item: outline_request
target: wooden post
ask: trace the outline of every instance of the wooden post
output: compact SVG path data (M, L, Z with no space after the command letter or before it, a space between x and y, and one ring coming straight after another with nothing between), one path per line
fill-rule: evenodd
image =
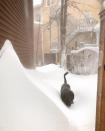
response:
M99 51L100 49L99 53L100 51L99 56L99 62L98 77L98 85L97 98L97 102L96 117L96 131L105 131L105 7L104 7L101 12L100 15L101 22L100 33L100 40ZM103 6L105 3L105 1L104 3Z

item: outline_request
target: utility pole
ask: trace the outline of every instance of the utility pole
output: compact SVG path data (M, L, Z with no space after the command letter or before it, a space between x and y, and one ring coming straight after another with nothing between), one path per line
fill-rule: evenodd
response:
M61 45L60 52L60 65L63 66L63 65L66 66L62 63L66 63L64 61L63 55L64 56L66 52L66 42L65 44L66 36L66 31L67 17L67 4L68 0L61 0L61 11L60 24L60 47Z

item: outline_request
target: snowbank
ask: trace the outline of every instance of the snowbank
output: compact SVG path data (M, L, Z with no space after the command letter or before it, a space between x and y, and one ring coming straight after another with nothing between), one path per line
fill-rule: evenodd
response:
M62 102L59 96L61 86L63 83L63 75L65 71L66 70L61 69L58 65L51 64L46 66L36 68L36 70L27 70L32 80L35 81L35 80L40 83L40 82L44 84L45 86L43 90L46 90L50 96L53 101L59 105L59 108L63 108L63 111L67 113L66 115L68 116L69 121L75 123L75 126L81 131L95 131L95 119L96 103L97 85L97 75L91 75L85 76L81 75L75 75L70 73L67 77L68 82L71 86L71 88L74 92L75 93L75 97L74 104L69 108L68 109L65 105L62 105ZM41 88L43 88L42 86ZM65 108L63 107L65 106Z
M99 53L99 47L95 47L89 46L91 47L84 47L77 50L72 50L71 53L78 53L85 50L89 50L93 51L97 53Z
M75 94L75 98L74 103L70 108L67 108L62 102L60 98L60 89L63 82L63 75L65 71L58 66L53 64L48 65L43 67L40 67L35 70L30 70L24 69L19 60L12 46L9 41L6 41L8 44L3 47L0 53L0 90L0 131L94 131L95 123L96 98L97 86L97 75L82 76L74 75L70 73L67 77L68 82L71 86L71 87Z
M1 54L0 61L0 131L66 131L64 130L69 131L71 128L71 131L77 131L76 128L72 128L72 122L70 127L70 125L67 119L64 114L48 96L41 90L40 83L39 84L35 83L33 84L28 78L27 74L24 69L19 60L10 42L6 41L0 53Z

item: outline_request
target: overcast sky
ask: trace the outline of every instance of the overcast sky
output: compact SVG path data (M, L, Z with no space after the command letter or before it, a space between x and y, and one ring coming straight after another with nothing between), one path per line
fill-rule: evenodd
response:
M40 4L42 0L33 0L33 5L35 5Z

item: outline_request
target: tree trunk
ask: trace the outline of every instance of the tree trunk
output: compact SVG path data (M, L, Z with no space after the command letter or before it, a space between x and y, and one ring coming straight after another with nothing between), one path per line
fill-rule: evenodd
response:
M64 46L62 51L61 54L61 67L64 67L62 68L67 69L67 59L66 46Z

